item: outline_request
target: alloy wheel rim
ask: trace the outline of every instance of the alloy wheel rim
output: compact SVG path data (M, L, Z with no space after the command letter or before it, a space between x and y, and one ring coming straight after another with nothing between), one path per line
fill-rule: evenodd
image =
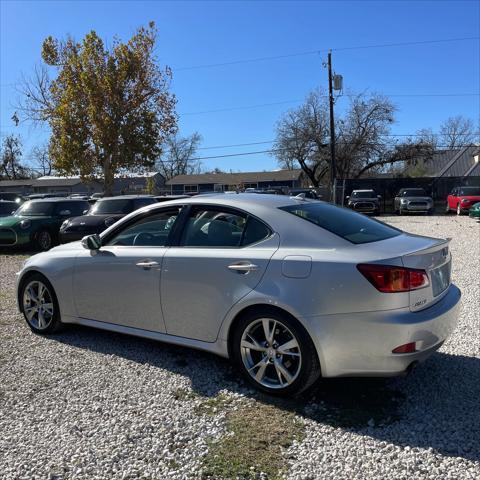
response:
M54 313L54 307L52 297L46 285L39 281L32 281L25 288L23 296L23 312L29 324L39 330L44 330L49 327L52 321Z
M38 240L40 245L43 250L47 250L50 248L51 242L51 238L48 232L40 232Z
M298 340L288 327L278 320L270 318L262 318L256 320L246 327L242 335L240 347L242 360L245 368L249 374L255 381L263 386L273 389L286 388L296 380L302 367L302 356Z

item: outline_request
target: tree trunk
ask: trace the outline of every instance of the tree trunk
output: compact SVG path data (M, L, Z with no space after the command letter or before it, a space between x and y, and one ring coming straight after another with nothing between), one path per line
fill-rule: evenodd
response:
M104 183L104 195L107 196L112 196L113 194L114 180L114 175L113 170L111 164L111 158L106 158L103 165Z

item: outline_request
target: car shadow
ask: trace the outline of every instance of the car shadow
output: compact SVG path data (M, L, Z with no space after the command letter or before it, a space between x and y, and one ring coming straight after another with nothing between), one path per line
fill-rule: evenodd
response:
M263 403L272 404L283 410L290 411L319 423L344 429L398 445L431 449L443 455L461 457L475 461L480 461L480 358L437 352L408 376L390 379L354 378L322 379L307 393L294 399L280 399L259 393L244 382L229 361L208 353L115 333L78 326L70 326L62 333L49 337L51 341L56 341L82 349L115 356L187 377L195 394L204 397L213 397L223 390L239 393Z

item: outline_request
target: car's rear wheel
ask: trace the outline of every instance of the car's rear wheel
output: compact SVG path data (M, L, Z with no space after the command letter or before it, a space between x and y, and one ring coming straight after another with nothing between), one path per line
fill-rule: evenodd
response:
M51 233L47 230L42 230L36 234L36 243L38 248L42 251L48 251L53 245L53 241Z
M269 311L250 312L240 320L235 329L232 346L232 357L248 382L262 391L275 395L290 395L297 394L309 388L320 377L320 367L316 351L311 338L300 324L286 313Z
M53 287L50 283L43 275L35 273L22 282L19 294L19 299L21 303L22 312L28 325L35 333L46 334L52 333L58 330L61 326L60 315L58 303Z

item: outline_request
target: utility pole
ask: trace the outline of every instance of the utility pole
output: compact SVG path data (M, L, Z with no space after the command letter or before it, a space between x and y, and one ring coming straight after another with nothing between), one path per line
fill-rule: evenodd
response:
M332 192L332 201L335 205L336 201L336 188L335 190L336 176L335 149L335 139L334 116L334 104L332 71L331 52L329 50L328 57L328 73L329 95L330 128L330 148L331 152L330 169L330 180Z

